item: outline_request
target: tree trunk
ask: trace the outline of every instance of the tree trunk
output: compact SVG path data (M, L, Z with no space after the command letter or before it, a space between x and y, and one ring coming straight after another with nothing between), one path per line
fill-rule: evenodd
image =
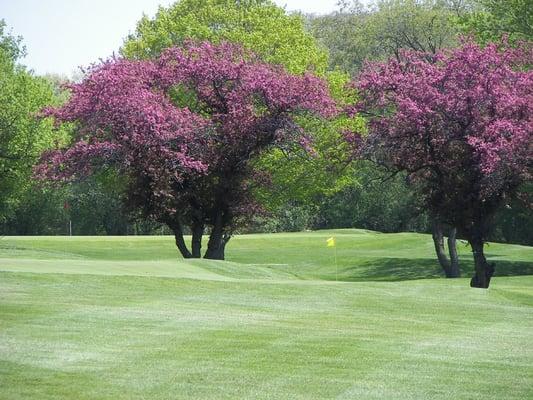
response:
M435 221L434 220L432 228L432 236L434 244L435 249L439 263L448 277L448 272L450 268L450 262L446 256L442 226L439 222Z
M457 278L461 276L461 272L460 272L458 255L456 245L456 235L457 231L456 228L451 228L447 241L448 245L448 249L450 257L450 263L449 276L446 277L453 278Z
M447 278L453 278L460 277L459 263L456 246L456 229L452 228L447 240L450 259L447 258L444 242L443 228L441 223L437 221L433 221L432 234L433 241L438 260Z
M216 216L214 225L209 238L207 251L203 257L207 259L224 260L225 256L225 247L231 236L224 231L224 222L223 224L224 217L223 212L219 211Z
M474 260L475 271L470 283L470 287L483 288L488 288L492 277L494 273L494 265L488 263L484 255L484 245L482 235L477 233L475 233L469 236L469 242L472 249Z
M175 238L175 242L178 249L184 258L192 258L192 254L188 249L183 236L183 230L181 224L178 222L173 221L171 222L167 222L167 224L174 234Z
M201 222L197 222L192 224L192 244L191 242L192 249L192 258L200 258L201 256L202 237L204 232L204 226Z
M208 244L208 249L203 257L207 259L220 260L225 260L225 247L231 236L227 235L228 234L223 234L221 238L216 241L211 242L211 245Z

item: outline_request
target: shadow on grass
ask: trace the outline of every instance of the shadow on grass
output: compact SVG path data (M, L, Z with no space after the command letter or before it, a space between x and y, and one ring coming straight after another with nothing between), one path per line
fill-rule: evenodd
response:
M371 280L378 281L397 281L421 279L443 278L444 274L436 259L417 259L395 258L376 258L376 259L341 270L342 280L351 281ZM497 260L499 261L494 261L496 269L495 276L508 276L533 275L533 262ZM473 260L465 259L460 259L461 277L471 277L474 269Z

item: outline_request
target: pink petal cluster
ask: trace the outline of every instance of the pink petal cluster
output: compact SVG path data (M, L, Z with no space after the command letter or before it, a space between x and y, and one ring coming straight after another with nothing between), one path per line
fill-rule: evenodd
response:
M176 108L166 94L156 86L157 69L155 65L148 61L139 62L120 59L113 59L91 69L82 83L70 85L71 93L70 99L63 107L45 109L42 115L54 117L56 123L71 122L77 125L75 140L68 148L45 153L36 171L40 177L55 180L65 180L90 174L93 169L108 165L112 165L124 171L130 170L131 166L147 171L151 165L155 164L181 180L184 174L199 173L206 170L206 165L197 157L198 149L192 144L197 131L203 130L209 124L206 119L185 109Z
M504 175L515 181L529 178L532 156L533 128L533 71L523 68L524 63L531 63L531 47L526 44L516 49L503 49L492 43L484 48L466 40L461 47L437 54L430 62L425 54L406 52L402 54L401 61L391 60L387 62L367 65L354 85L360 92L360 102L348 110L352 113L361 111L369 116L369 134L366 140L366 151L372 152L373 156L393 167L410 172L428 170L438 174L460 177L466 170L470 173L479 172L480 193L490 197L491 192L501 190L502 186L494 183ZM355 141L352 135L348 135L351 142Z

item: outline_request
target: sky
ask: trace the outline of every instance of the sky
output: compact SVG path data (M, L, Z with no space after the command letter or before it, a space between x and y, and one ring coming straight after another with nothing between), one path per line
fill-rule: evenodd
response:
M134 31L136 23L144 13L150 16L154 15L159 5L167 6L176 0L0 0L0 19L4 19L12 34L22 36L28 55L21 62L37 74L50 73L71 76L77 72L80 66L85 66L116 53L127 35ZM324 14L335 10L337 0L274 0L279 6L285 6L288 11L299 10L308 13Z

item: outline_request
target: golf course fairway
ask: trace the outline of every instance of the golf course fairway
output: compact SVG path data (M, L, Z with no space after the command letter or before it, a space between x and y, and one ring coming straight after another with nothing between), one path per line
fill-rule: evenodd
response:
M5 237L0 240L0 399L459 399L532 399L533 391L533 247L489 243L486 252L489 261L496 263L496 274L488 290L469 288L469 280L473 265L470 248L458 241L464 278L444 279L435 258L430 235L408 233L388 234L353 229L295 233L239 235L231 239L226 250L227 261L184 260L179 257L171 236L99 237ZM335 248L326 247L326 238L336 237L337 264L334 257Z

